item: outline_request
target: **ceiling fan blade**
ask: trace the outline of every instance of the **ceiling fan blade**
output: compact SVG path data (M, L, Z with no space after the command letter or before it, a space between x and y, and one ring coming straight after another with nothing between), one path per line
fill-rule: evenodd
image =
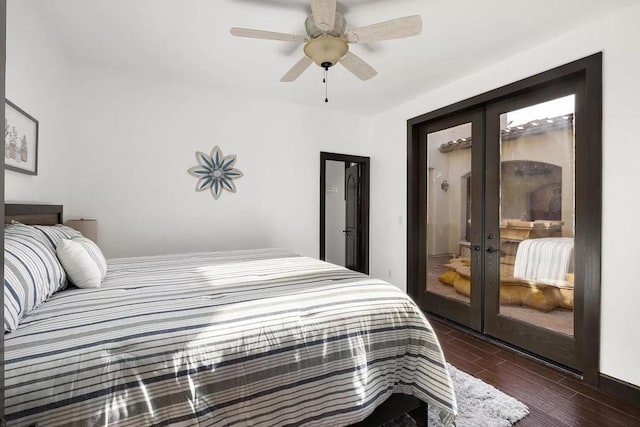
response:
M296 80L313 62L309 57L305 56L299 61L281 78L281 82L292 82Z
M307 37L298 35L251 29L233 27L231 30L231 34L235 36L242 37L258 39L273 40L289 42L296 42L301 43L307 41Z
M339 62L352 73L363 81L371 79L377 75L377 71L362 59L356 55L351 52L347 52L347 54L341 58Z
M279 50L280 53L284 56L290 57L300 50L301 50L301 44L299 43L291 43L287 44L283 44Z
M311 8L313 17L316 24L319 29L325 32L333 31L336 17L336 10L337 4L336 0L311 0Z
M402 38L418 35L422 32L422 21L420 15L414 15L390 20L351 30L346 32L346 38L349 43L364 43Z

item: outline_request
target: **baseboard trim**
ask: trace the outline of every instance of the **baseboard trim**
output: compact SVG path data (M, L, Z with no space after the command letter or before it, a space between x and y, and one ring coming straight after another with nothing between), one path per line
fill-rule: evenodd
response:
M628 401L633 404L640 406L637 402L640 402L640 387L635 385L609 376L601 373L599 375L599 389L602 391L624 400Z

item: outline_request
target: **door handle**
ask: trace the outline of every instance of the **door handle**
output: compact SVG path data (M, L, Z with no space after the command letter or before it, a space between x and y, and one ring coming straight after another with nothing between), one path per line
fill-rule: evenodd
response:
M471 248L473 251L479 252L481 249L482 248L478 245L472 245Z
M496 249L490 246L486 249L487 254L488 253L500 253L501 251L500 249Z

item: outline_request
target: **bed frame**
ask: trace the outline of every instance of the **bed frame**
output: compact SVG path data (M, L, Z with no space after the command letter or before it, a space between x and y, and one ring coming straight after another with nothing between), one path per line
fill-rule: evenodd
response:
M351 425L350 427L375 427L380 425L404 414L410 414L416 421L419 427L426 426L428 405L413 396L397 393L391 396L384 402L376 408L374 412L364 420L359 423ZM48 225L61 224L63 221L63 205L25 204L5 204L5 224L15 221L30 225Z
M5 204L5 224L9 224L13 221L17 221L29 225L48 225L61 224L63 219L63 205L57 205L25 204Z

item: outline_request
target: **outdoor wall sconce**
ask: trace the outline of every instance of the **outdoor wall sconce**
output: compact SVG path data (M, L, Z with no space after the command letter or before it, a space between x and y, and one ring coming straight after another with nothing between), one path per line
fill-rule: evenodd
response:
M441 189L446 192L447 192L450 185L446 179L442 181L441 185Z

